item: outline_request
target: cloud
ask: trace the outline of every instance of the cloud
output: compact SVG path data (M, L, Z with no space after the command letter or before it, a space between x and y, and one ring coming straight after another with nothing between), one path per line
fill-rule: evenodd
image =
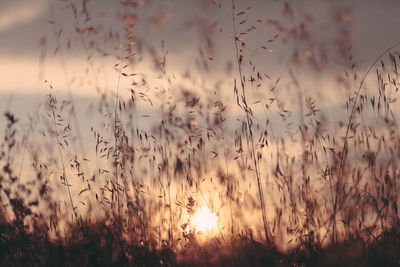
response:
M46 6L47 0L35 0L35 5L30 1L14 1L19 3L14 3L4 8L0 11L0 33L11 29L17 26L25 24L30 22L34 20L45 12L47 5Z

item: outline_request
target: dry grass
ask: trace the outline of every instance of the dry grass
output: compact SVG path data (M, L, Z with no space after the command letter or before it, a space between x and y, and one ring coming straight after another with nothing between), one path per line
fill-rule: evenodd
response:
M167 70L168 49L163 41L159 49L147 44L137 33L138 16L134 15L137 9L146 8L133 1L122 1L119 22L122 27L119 32L100 24L92 15L90 1L68 1L62 12L71 12L75 27L72 37L63 37L54 11L50 22L57 45L52 56L60 58L66 85L70 94L61 103L53 93L49 95L44 109L30 115L28 125L22 125L10 110L6 114L7 124L0 150L0 264L30 265L213 266L368 266L394 266L400 264L399 211L399 164L400 138L397 121L398 67L400 53L396 52L397 44L380 54L367 71L361 74L351 55L351 40L348 28L348 9L339 10L335 17L339 34L335 37L336 57L344 70L337 80L337 86L342 88L343 102L334 121L319 103L319 94L311 90L305 90L296 70L307 68L320 75L330 63L326 50L309 33L309 19L293 25L293 11L289 4L283 4L283 16L281 21L252 18L253 6L210 2L212 8L228 11L232 14L230 32L234 49L226 78L234 91L227 100L224 86L208 89L192 77L211 74L218 58L210 31L205 34L205 46L200 46L197 69L186 72L182 79L193 86L189 90ZM64 58L72 45L70 39L74 37L83 48L88 65L83 82L97 89L101 99L92 105L102 120L100 125L79 126L79 118L86 115L78 113L71 91L79 85L72 84ZM264 43L274 47L293 45L288 77L270 77L253 58L254 51L272 52ZM219 216L218 228L212 233L199 233L190 220L200 206L206 206ZM116 71L115 92L106 91L101 82L102 70L112 68ZM157 78L133 71L143 58L149 58L154 62ZM262 26L270 30L271 38L255 47L248 35ZM149 18L159 28L168 17L163 6L160 13ZM117 62L114 66L101 66L102 58L111 58ZM203 29L213 29L207 22L198 22ZM292 85L287 89L281 82L286 79ZM51 83L46 81L49 91L53 90Z

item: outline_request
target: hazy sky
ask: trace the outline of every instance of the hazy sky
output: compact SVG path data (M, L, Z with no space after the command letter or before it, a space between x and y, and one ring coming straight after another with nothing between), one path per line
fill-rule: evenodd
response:
M78 38L71 29L73 18L70 10L61 10L68 2L56 0L0 0L0 93L2 97L0 104L4 105L4 97L20 94L32 94L42 96L50 89L42 83L46 78L54 85L55 90L65 92L65 84L59 54L63 58L69 77L80 76L87 67L86 57ZM209 62L215 69L222 70L222 65L233 58L234 49L232 39L230 0L216 1L223 4L220 9L207 0L179 0L173 1L153 0L146 3L137 9L136 13L140 19L136 28L142 41L159 51L161 40L165 40L165 45L168 50L168 71L178 77L188 69L194 69L199 47L205 47L205 39L209 33L215 42L214 61ZM352 9L348 15L351 20L348 26L353 36L353 53L360 66L367 66L377 54L400 39L398 28L400 24L400 1L393 0L377 1L362 0L356 1L293 0L288 2L294 11L294 19L286 19L286 24L299 22L308 14L312 14L313 22L309 32L319 42L325 42L328 50L334 50L334 39L340 30L334 21L335 15L338 10ZM256 19L285 20L284 13L285 1L271 0L258 0L254 1L240 0L238 4L238 11L255 2L255 6L248 14L249 25L257 25L258 29L245 37L249 40L249 50L255 52L250 55L262 66L262 70L275 78L279 75L287 76L288 53L294 46L278 42L271 44L265 42L277 33L271 25L257 24ZM90 0L88 5L93 17L107 27L121 30L121 24L116 18L116 14L124 12L118 1L102 0ZM50 12L51 7L55 13L56 27L65 29L61 37L64 47L68 39L72 40L72 48L68 51L63 50L55 57L51 57L56 45L52 25L47 21L52 20ZM113 88L116 82L115 73L112 69L116 59L98 59L97 65L102 68L105 74L100 83ZM71 88L73 94L82 95L96 95L95 89L82 86L87 89ZM47 40L47 55L44 62L40 62L41 47L39 40L44 36ZM142 71L151 73L152 61L148 53L144 55ZM209 80L220 78L218 71L205 75ZM159 27L153 21L157 17L166 19L164 25ZM272 54L265 53L260 47L266 44L275 52ZM72 0L79 7L82 0ZM222 63L218 68L216 62Z
M309 12L315 17L317 23L327 23L327 10L338 7L350 7L354 10L352 15L353 23L354 45L367 53L371 50L379 49L380 45L384 46L396 40L396 31L400 20L398 13L400 2L395 0L384 0L380 1L366 0L337 0L333 1L321 0L302 0L298 1L285 1L293 4L294 11ZM1 0L0 5L0 47L1 55L23 56L28 55L38 56L38 40L43 35L49 34L50 27L47 22L50 18L49 8L51 4L61 18L60 24L68 24L72 22L70 16L64 15L59 9L65 4L58 0ZM146 9L142 8L137 12L157 13L164 4L169 3L167 12L171 15L166 27L161 30L165 33L170 33L177 30L176 26L183 23L187 20L193 20L197 18L206 18L223 23L230 19L229 0L223 0L225 11L220 12L214 8L206 8L211 5L209 0L178 0L172 1L152 0ZM258 0L254 1L240 0L237 5L247 6L247 4L256 3L256 8L252 12L252 17L271 18L280 18L284 1L274 0ZM98 10L107 11L106 15L112 18L119 9L118 1L100 0L90 0L89 7ZM184 44L187 40L179 39L180 43ZM78 6L80 1L73 0ZM108 21L113 23L113 18Z

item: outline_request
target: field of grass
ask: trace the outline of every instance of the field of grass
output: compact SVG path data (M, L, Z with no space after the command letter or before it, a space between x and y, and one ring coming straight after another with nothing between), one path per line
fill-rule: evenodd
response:
M243 1L206 1L207 7L227 15L229 24L214 25L206 21L197 22L204 38L194 59L197 65L180 76L169 70L168 41L148 44L138 29L148 1L121 0L117 31L92 15L93 0L63 0L51 6L50 35L56 45L47 55L60 61L65 90L62 94L53 85L51 76L42 81L49 92L41 106L22 119L14 115L13 106L4 114L6 123L0 144L0 266L337 266L400 266L399 176L400 146L398 93L400 53L398 43L377 52L375 60L366 68L359 67L352 55L349 9L338 9L334 15L335 31L329 49L312 35L312 19L304 14L295 14L290 4L283 3L281 21L254 17L252 11L258 7ZM271 47L287 51L284 73L266 73L262 56L275 57ZM67 59L79 46L86 64L82 78L70 75ZM78 106L76 91L94 87L98 94L87 107ZM162 27L167 15L164 5L157 14L144 23ZM57 21L59 13L70 15L73 30L64 29ZM213 38L219 33L229 35L229 43L217 44ZM115 82L102 83L106 69L114 71ZM261 43L251 35L266 28L267 36ZM332 85L317 80L328 72L334 77ZM229 62L219 62L219 52L230 57ZM150 69L143 66L141 61L151 61L154 66ZM46 50L40 60L45 61Z

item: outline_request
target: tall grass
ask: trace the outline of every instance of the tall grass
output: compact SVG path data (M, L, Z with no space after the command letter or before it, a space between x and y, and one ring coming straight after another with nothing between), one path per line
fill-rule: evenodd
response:
M218 47L213 41L214 28L205 22L198 23L211 32L204 33L204 45L200 45L196 68L188 70L180 79L168 70L168 42L162 42L160 47L146 42L136 30L142 24L135 12L147 12L146 2L121 1L118 19L120 27L118 31L92 17L92 2L67 0L61 12L71 12L75 30L65 39L77 41L82 46L87 64L82 86L95 87L100 97L91 104L96 112L90 119L90 126L82 122L88 114L78 110L71 96L64 100L50 84L46 108L30 113L28 125L21 125L10 109L6 114L7 123L0 147L0 253L1 263L22 265L28 261L36 265L56 264L109 265L216 265L227 266L260 265L393 265L399 262L399 171L398 163L400 147L397 121L398 65L397 43L379 55L366 71L359 69L352 57L346 20L339 20L336 47L342 70L335 85L340 89L342 105L336 107L325 107L323 97L316 91L307 89L300 74L303 70L321 76L330 64L323 48L309 33L310 19L296 21L290 4L284 4L282 21L252 18L254 6L232 1L207 3L215 12L229 13L229 43L223 45L235 67L229 62L224 80L214 86L200 80L218 70ZM274 57L268 46L291 47L288 71L276 77L265 72L263 61L254 59L255 52ZM204 205L219 217L217 230L201 233L192 221L194 214ZM70 52L71 41L63 44L62 29L55 14L50 22L56 43L54 57L66 58ZM115 90L109 90L101 82L102 69L115 69ZM248 35L261 28L266 28L271 37L260 44ZM156 67L148 73L140 72L141 58L150 58ZM160 28L167 16L162 10L149 19ZM63 58L61 62L66 88L80 87L71 83ZM101 65L106 59L116 63L110 66ZM322 90L330 90L324 83Z

